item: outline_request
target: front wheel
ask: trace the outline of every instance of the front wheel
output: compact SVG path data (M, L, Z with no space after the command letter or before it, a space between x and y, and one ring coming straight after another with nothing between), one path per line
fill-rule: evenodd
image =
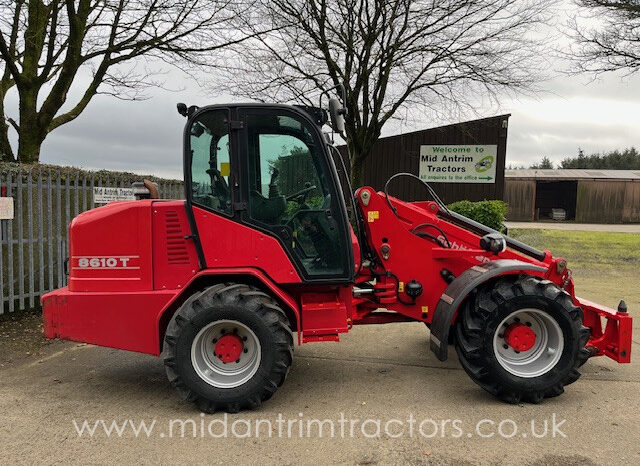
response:
M570 295L550 281L531 276L503 279L478 290L475 299L471 298L461 310L455 329L457 353L464 369L475 382L489 392L507 402L517 403L522 400L538 403L546 397L556 396L564 392L564 387L581 377L578 368L589 357L589 353L584 347L590 335L588 328L582 326L582 310L574 305Z
M275 300L260 290L244 284L226 283L215 285L193 295L182 304L169 323L164 339L163 356L166 372L171 383L186 400L194 402L204 412L211 413L216 411L237 412L242 409L259 407L263 401L269 399L285 379L292 361L293 337L286 315Z

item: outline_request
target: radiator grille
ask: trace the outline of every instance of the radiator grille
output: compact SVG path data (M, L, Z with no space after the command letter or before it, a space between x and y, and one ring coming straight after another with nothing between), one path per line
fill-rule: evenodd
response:
M165 214L167 256L168 264L171 265L189 264L189 257L185 237L185 233L182 228L180 220L177 211L173 210L167 210Z

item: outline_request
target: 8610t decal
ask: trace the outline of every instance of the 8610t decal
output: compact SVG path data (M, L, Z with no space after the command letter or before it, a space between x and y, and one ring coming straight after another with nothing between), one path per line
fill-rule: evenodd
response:
M72 258L74 266L72 267L75 269L111 269L116 270L139 269L138 261L139 256L135 255L129 255L125 256L75 256Z

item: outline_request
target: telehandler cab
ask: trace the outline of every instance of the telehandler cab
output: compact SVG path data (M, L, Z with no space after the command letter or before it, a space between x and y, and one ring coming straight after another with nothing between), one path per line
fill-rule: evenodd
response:
M580 376L579 368L590 356L605 355L622 364L630 361L632 320L623 301L616 311L576 297L571 273L565 260L521 243L447 209L425 182L432 201L406 202L388 195L388 183L382 193L365 186L353 192L345 176L343 186L335 163L343 160L321 129L327 124L340 133L344 128L344 110L339 99L329 99L329 113L320 108L260 104L218 105L196 108L178 104L178 109L187 119L184 135L184 201L159 200L154 185L137 186L147 199L111 203L76 216L69 226L70 252L68 285L42 297L45 336L162 356L169 380L185 400L194 401L203 412L234 411L261 406L282 385L290 368L295 344L336 340L357 325L414 321L423 322L430 328L430 347L440 361L448 359L448 344L453 344L463 368L475 383L506 402L537 402L559 394ZM415 183L414 174L395 174Z

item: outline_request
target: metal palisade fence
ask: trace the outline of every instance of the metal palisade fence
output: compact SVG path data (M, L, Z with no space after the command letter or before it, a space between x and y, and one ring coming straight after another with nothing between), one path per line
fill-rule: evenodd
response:
M117 172L88 172L72 168L37 165L0 164L0 197L13 198L13 219L0 220L0 314L39 307L39 297L51 290L67 285L64 263L68 254L68 225L75 216L100 205L94 202L94 187L130 188L132 183L147 178L157 182L161 199L180 199L184 197L182 181L161 179Z

